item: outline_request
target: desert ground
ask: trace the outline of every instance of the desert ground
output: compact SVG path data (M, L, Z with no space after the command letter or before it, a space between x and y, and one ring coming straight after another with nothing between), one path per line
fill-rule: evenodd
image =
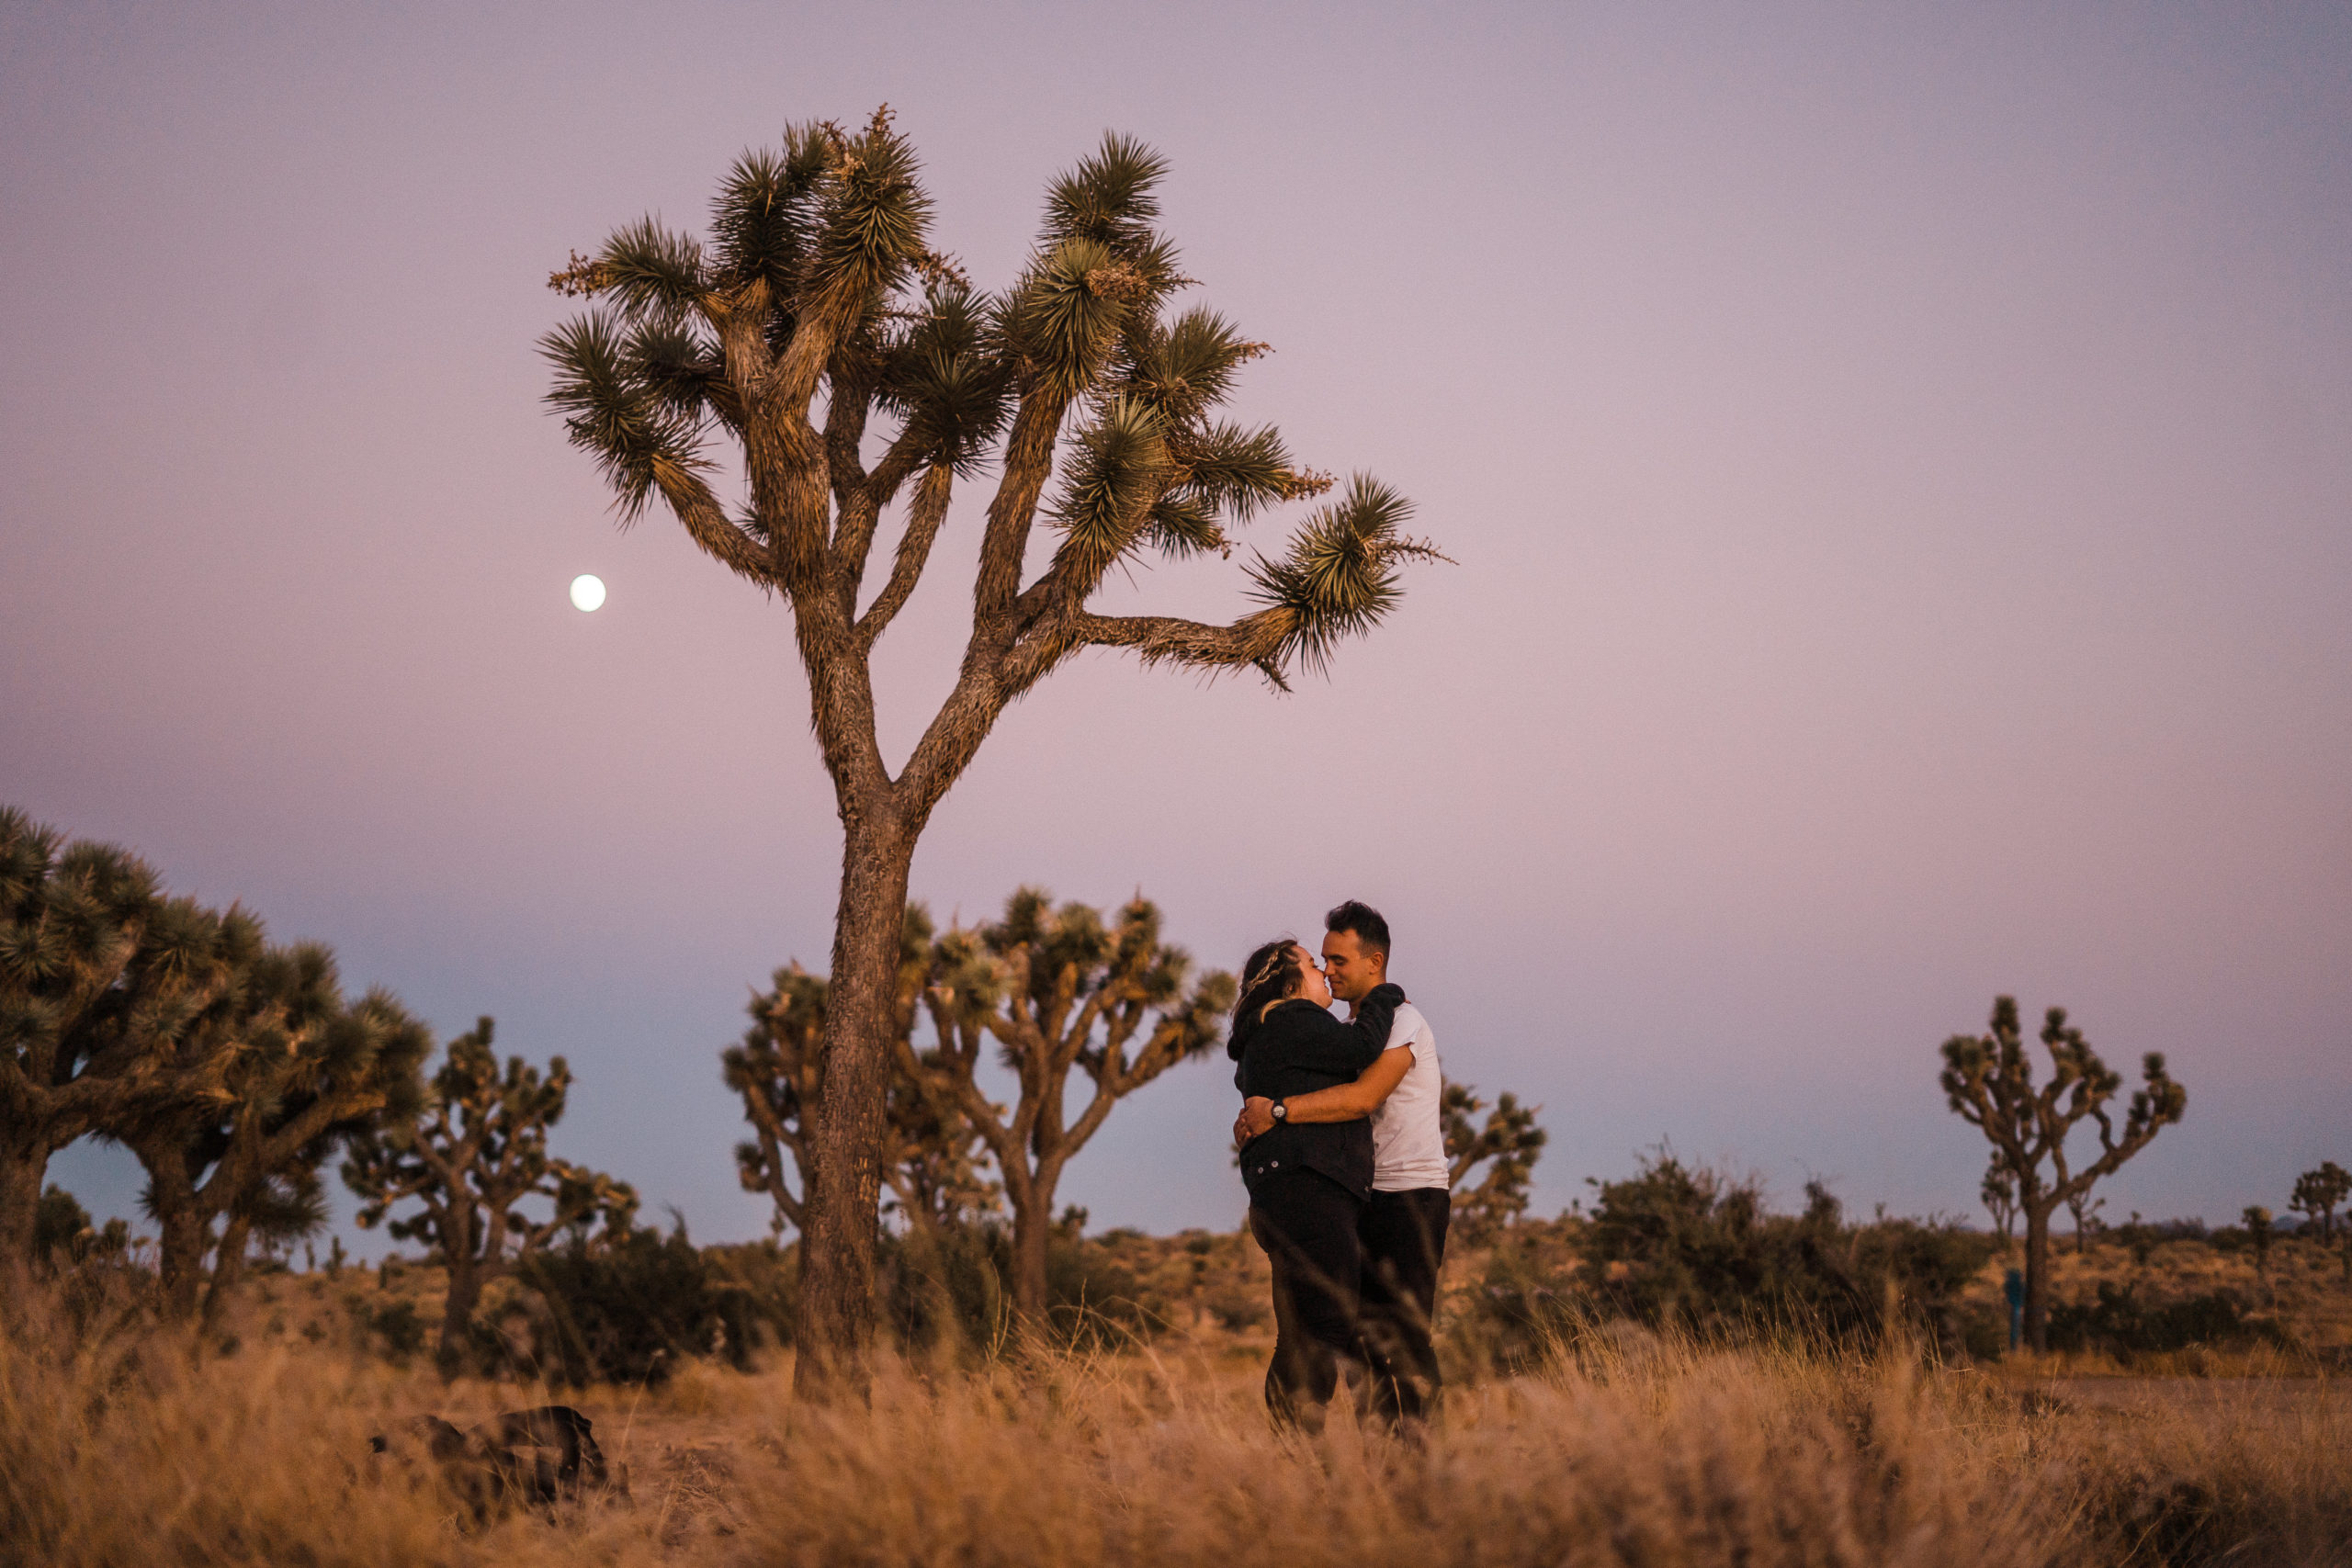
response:
M1935 1564L2340 1563L2352 1559L2352 1384L2337 1371L2351 1294L2331 1253L2277 1247L2265 1269L2202 1245L2063 1256L2061 1294L2126 1278L2154 1294L2223 1284L2258 1292L2292 1334L2245 1348L1962 1359L1898 1336L1864 1353L1592 1321L1557 1334L1542 1358L1507 1371L1457 1330L1447 1342L1453 1384L1442 1419L1417 1443L1366 1430L1343 1415L1317 1440L1271 1431L1257 1400L1268 1325L1248 1304L1264 1265L1238 1235L1100 1238L1162 1315L1149 1335L1110 1323L1080 1344L963 1346L886 1358L869 1409L795 1407L788 1349L762 1348L745 1371L692 1357L654 1387L562 1386L437 1374L413 1325L435 1320L437 1274L420 1265L263 1273L227 1322L195 1338L60 1302L0 1338L0 1517L19 1563L1218 1563ZM480 1506L401 1445L379 1458L368 1441L431 1412L461 1426L548 1400L588 1415L610 1468L606 1483L549 1503ZM1468 1253L1453 1265L1447 1311L1466 1323L1485 1259Z

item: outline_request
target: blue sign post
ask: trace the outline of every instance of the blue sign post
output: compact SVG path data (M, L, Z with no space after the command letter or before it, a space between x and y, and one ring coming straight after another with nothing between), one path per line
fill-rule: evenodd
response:
M2016 1352L2021 1346L2026 1289L2024 1278L2018 1269L2012 1268L2006 1271L2003 1289L2009 1309L2009 1325L2008 1344L2010 1351Z

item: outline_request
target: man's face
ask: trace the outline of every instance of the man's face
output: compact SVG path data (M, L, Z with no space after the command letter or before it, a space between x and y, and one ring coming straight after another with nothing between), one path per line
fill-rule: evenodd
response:
M1323 966L1335 998L1351 1003L1358 1001L1385 980L1385 956L1364 946L1359 935L1351 931L1335 931L1327 933L1322 943Z

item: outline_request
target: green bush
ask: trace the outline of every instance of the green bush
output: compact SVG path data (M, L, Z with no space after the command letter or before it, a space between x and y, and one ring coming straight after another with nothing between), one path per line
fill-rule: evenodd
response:
M423 1349L428 1336L428 1326L413 1300L403 1297L361 1311L366 1328L382 1341L384 1352L393 1361L403 1366Z
M1579 1287L1571 1271L1539 1244L1534 1224L1504 1227L1481 1275L1452 1312L1441 1312L1452 1359L1469 1371L1518 1376L1544 1365L1590 1322L1598 1303L1592 1293Z
M1753 1181L1736 1181L1663 1154L1625 1181L1601 1185L1587 1243L1593 1303L1601 1315L1625 1315L1652 1326L1679 1325L1707 1333L1794 1332L1837 1343L1871 1342L1894 1318L1931 1336L1953 1354L1962 1349L1962 1307L1970 1280L2000 1247L1997 1239L1950 1223L1889 1219L1849 1225L1838 1200L1819 1182L1807 1183L1805 1211L1794 1216L1770 1213Z
M954 1224L901 1234L885 1233L876 1258L888 1322L900 1348L911 1353L967 1359L989 1356L1004 1342L1011 1315L1011 1258L1009 1238L993 1224Z
M743 1370L763 1333L789 1332L789 1305L779 1281L760 1282L729 1249L698 1250L680 1221L666 1236L651 1227L633 1227L608 1240L578 1238L563 1247L526 1258L515 1277L536 1297L537 1370L541 1376L577 1386L593 1382L657 1384L670 1377L681 1357L712 1355Z
M1009 1235L1002 1224L983 1221L885 1235L877 1258L888 1325L901 1348L914 1353L984 1359L995 1355L1009 1343L1012 1327L1012 1260ZM1160 1333L1170 1316L1167 1305L1118 1256L1121 1232L1092 1241L1080 1234L1080 1218L1065 1218L1048 1240L1046 1335L1057 1344L1098 1348Z
M1169 1305L1116 1255L1117 1232L1093 1242L1073 1232L1057 1230L1047 1255L1047 1329L1057 1343L1085 1348L1109 1348L1156 1336L1167 1328L1170 1315Z
M2090 1303L2058 1303L2050 1310L2049 1342L2052 1350L2105 1350L2124 1358L2136 1354L2287 1342L2274 1324L2251 1319L2241 1298L2225 1289L2156 1305L2142 1302L2132 1285L2100 1281Z

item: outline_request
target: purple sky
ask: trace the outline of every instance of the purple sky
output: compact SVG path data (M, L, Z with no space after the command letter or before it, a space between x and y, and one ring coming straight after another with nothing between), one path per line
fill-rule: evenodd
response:
M994 288L1020 265L1046 180L1114 127L1171 158L1165 211L1204 299L1279 349L1250 371L1238 412L1279 421L1305 461L1389 479L1460 566L1417 570L1393 624L1292 699L1090 659L1013 710L936 819L914 869L919 896L977 918L1023 879L1100 903L1145 888L1197 955L1219 964L1350 894L1382 905L1453 1077L1544 1105L1537 1209L1553 1213L1656 1143L1762 1175L1783 1201L1818 1173L1857 1207L1971 1213L1984 1145L1942 1107L1935 1047L2012 990L2031 1012L2062 1001L2119 1066L2161 1048L2190 1091L2188 1117L2110 1185L2108 1213L2232 1215L2352 1146L2352 22L2342 6L1994 7L520 7L12 6L0 24L0 799L150 855L176 888L257 908L279 935L332 941L353 983L386 982L447 1034L493 1012L506 1049L569 1055L581 1078L557 1148L630 1179L711 1240L762 1234L766 1205L735 1190L740 1120L716 1074L753 979L828 952L839 839L783 612L700 557L664 517L616 533L594 471L544 410L536 338L567 311L545 275L644 210L695 225L728 160L797 118L858 118L887 98L924 154L943 244ZM1196 1066L1124 1105L1066 1184L1100 1226L1235 1224L1225 1071ZM981 491L971 486L925 591L883 647L886 738L901 755L953 673ZM1222 617L1240 604L1234 569L1151 571L1118 598ZM136 1167L85 1147L52 1167L101 1212L128 1212ZM612 589L593 617L564 599L582 570Z

